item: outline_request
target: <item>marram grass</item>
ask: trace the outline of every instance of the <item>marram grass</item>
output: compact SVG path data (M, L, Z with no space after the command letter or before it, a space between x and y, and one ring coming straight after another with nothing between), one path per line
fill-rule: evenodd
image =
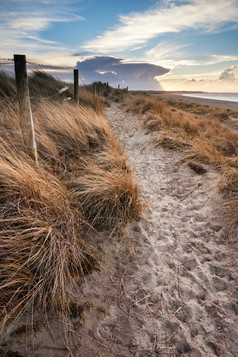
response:
M221 109L184 101L171 99L162 99L146 95L138 94L124 96L124 104L127 110L138 113L147 132L159 133L154 138L154 142L155 146L161 146L167 149L179 150L183 156L183 161L189 164L198 162L208 164L214 166L221 173L221 178L217 188L223 193L225 200L222 216L225 218L230 227L237 227L238 221L237 211L238 207L238 134L237 129L229 127L229 119L234 118L238 119L238 112L231 110Z
M41 311L65 312L70 310L68 293L77 279L82 280L85 273L90 270L98 254L92 240L88 239L88 229L113 231L117 227L139 217L141 212L141 205L137 185L134 181L125 156L104 117L92 109L65 102L58 103L47 101L34 102L32 108L35 126L39 163L38 168L32 159L25 154L19 122L18 103L14 100L6 105L0 113L1 119L0 129L2 134L0 142L0 206L1 214L0 227L1 231L0 238L1 251L0 256L1 325L3 326L10 318L18 316L28 308L37 308Z

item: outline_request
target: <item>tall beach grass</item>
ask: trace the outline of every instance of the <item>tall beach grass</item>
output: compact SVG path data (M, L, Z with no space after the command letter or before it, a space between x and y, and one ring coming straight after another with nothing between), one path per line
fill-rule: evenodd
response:
M98 256L96 244L89 238L91 230L112 232L115 228L123 226L131 220L140 218L141 204L137 185L134 180L125 155L117 140L113 135L102 113L105 106L104 99L86 94L88 104L77 106L72 102L32 98L32 111L35 125L36 141L39 159L39 166L27 155L22 138L17 99L13 97L9 89L10 96L4 92L6 101L1 103L0 114L0 128L1 132L0 147L0 204L1 210L0 231L0 241L1 251L0 255L1 327L5 325L8 320L17 316L27 309L65 313L69 310L69 291L91 268ZM34 97L41 96L41 91L36 90ZM44 91L44 97L52 92ZM55 90L61 86L57 83ZM37 84L38 89L42 86ZM42 80L41 76L37 79Z

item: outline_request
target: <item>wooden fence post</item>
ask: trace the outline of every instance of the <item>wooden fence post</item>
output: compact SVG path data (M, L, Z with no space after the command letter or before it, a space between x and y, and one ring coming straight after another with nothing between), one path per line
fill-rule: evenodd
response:
M21 55L15 54L14 57L15 75L17 91L19 103L20 113L20 123L22 131L23 139L24 144L28 153L33 157L38 166L38 158L35 137L34 125L31 108L29 94L28 80L27 76L26 63L26 55Z
M74 69L74 100L76 104L79 104L79 88L78 73L78 69Z
M120 90L120 84L118 84L118 90Z

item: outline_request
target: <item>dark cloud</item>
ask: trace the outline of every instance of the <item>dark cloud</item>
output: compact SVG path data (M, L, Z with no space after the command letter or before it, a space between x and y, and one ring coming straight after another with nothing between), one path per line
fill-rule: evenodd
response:
M83 52L70 54L70 56L75 57L88 56L92 56L93 55L92 52L86 51L87 52Z
M155 77L162 75L170 71L169 70L160 66L155 65L146 63L123 63L121 59L116 58L112 57L102 56L100 57L95 57L85 60L81 62L77 62L77 67L81 75L84 79L86 83L90 83L96 81L109 82L111 86L115 87L119 84L123 87L127 87L127 86L131 89L162 89Z

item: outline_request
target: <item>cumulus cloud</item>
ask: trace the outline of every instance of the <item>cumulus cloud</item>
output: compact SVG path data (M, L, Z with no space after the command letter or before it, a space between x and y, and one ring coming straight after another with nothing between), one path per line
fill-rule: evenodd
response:
M109 82L111 86L116 87L119 83L122 86L127 87L127 86L131 89L161 89L159 82L154 78L169 72L169 70L160 66L155 65L147 63L124 63L122 59L112 57L102 56L100 57L95 57L87 59L81 62L77 62L77 67L79 71L85 82L90 83L96 81Z
M229 82L237 81L237 79L238 79L236 75L238 71L238 65L237 65L230 67L226 68L222 71L220 75L219 80L224 81L231 81Z
M106 31L101 35L90 41L83 46L85 50L93 51L96 53L101 53L120 52L124 50L133 49L145 44L151 39L157 37L162 34L180 32L187 29L196 29L200 28L207 32L209 32L220 29L224 25L231 22L238 22L238 4L237 0L188 0L184 2L177 1L177 2L166 1L154 8L142 13L132 13L128 15L121 15L119 18L119 24L114 29Z

